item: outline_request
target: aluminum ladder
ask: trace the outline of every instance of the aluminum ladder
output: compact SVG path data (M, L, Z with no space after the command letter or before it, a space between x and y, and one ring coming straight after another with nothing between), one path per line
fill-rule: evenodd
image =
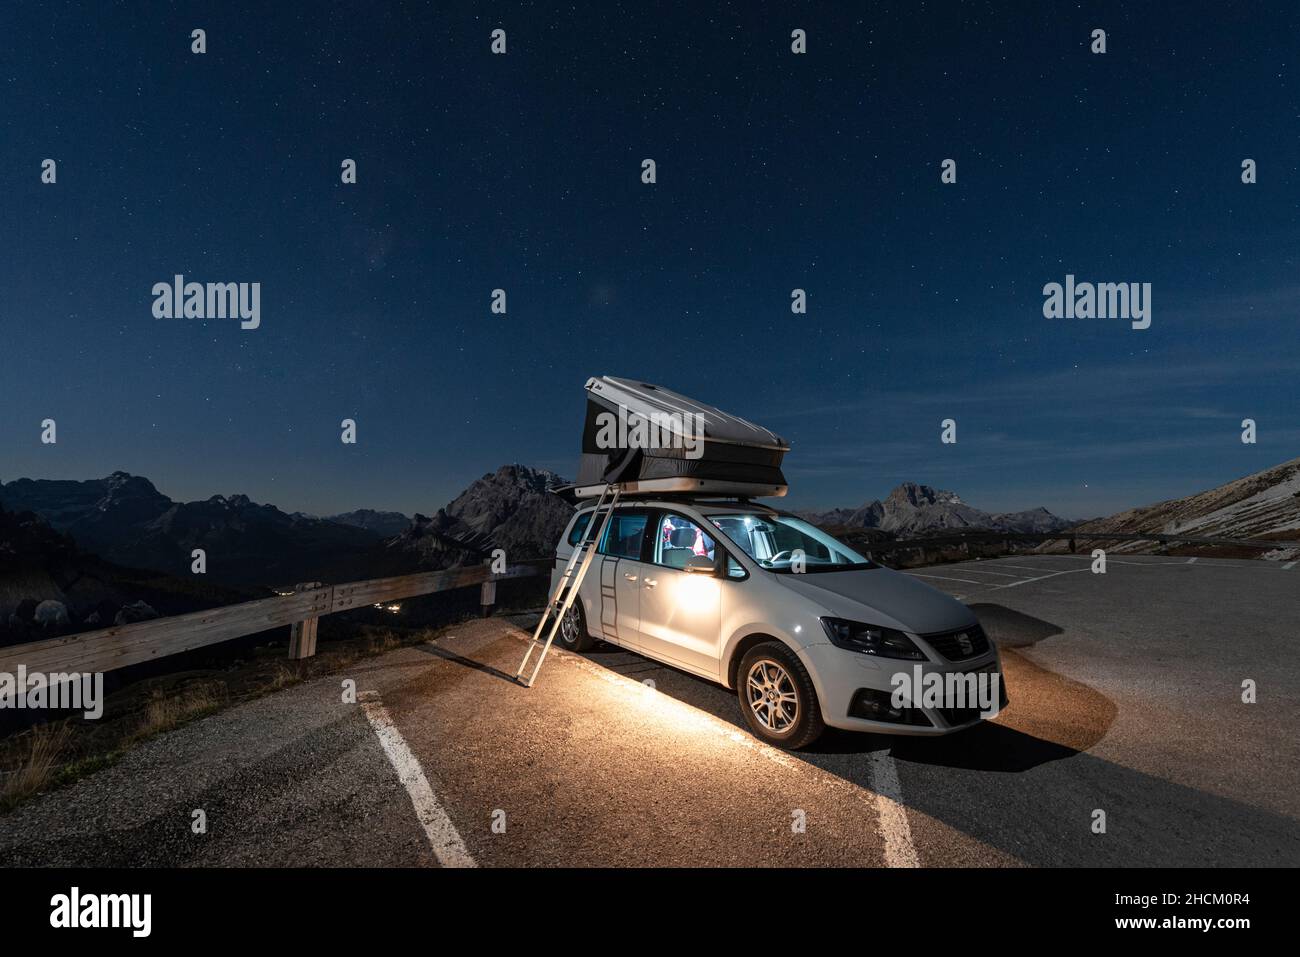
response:
M572 553L555 589L548 599L546 607L528 646L526 653L515 675L515 680L519 682L536 648L541 645L542 649L529 678L523 683L525 687L532 687L564 617L577 597L581 586L596 554L598 544L602 539L622 493L622 486L608 483L602 491L581 538ZM549 620L551 627L543 644L541 635Z

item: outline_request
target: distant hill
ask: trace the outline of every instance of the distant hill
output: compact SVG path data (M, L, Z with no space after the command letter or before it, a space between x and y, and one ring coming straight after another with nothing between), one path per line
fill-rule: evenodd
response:
M941 531L981 530L1027 532L1049 532L1068 527L1073 523L1040 508L1010 513L989 513L966 504L956 493L909 482L894 488L884 501L875 500L857 508L844 508L821 512L805 512L802 517L825 528L875 529L901 537L920 535Z
M379 511L371 509L359 509L353 511L327 516L325 520L362 529L375 533L384 538L390 538L400 534L411 526L413 520L401 512Z
M1200 493L1125 511L1109 517L1087 521L1076 526L1079 532L1111 533L1134 532L1176 534L1212 538L1300 540L1300 457ZM1270 552L1255 550L1242 553L1243 557L1263 557L1281 560L1300 558L1300 549L1279 548ZM1138 552L1159 550L1158 543L1124 543L1121 550Z

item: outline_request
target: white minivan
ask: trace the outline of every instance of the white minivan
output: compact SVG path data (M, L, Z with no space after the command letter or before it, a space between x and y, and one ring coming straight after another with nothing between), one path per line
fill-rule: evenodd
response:
M582 651L603 640L736 690L746 723L759 738L783 748L800 748L813 742L826 727L894 734L942 735L974 725L1006 704L999 655L969 607L917 579L878 565L801 518L744 500L722 501L664 497L622 503L614 510L579 593L562 623L557 640L569 650ZM575 514L557 548L553 590L593 515L591 506ZM973 687L975 678L994 689L995 700L924 696L918 690L926 686ZM894 694L905 680L908 694Z

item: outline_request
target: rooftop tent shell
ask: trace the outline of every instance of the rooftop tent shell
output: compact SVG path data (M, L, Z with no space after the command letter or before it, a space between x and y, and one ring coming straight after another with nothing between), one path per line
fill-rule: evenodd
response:
M619 484L624 495L676 493L748 497L785 496L788 487L780 465L790 445L772 431L659 386L632 380L605 376L590 378L586 385L588 397L580 466L573 492L579 499L598 496L606 484Z

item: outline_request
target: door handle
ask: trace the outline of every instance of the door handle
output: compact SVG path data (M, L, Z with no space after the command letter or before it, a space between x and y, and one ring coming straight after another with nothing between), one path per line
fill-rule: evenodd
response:
M647 578L645 581L645 586L648 588L654 588L657 584L657 580Z
M624 576L626 580L633 582L637 581L637 576L632 574L626 574L626 572Z

